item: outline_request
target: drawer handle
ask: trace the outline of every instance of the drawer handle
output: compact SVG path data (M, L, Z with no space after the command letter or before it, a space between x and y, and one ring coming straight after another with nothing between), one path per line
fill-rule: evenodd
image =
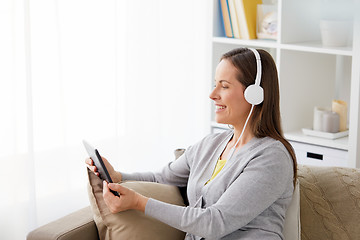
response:
M322 154L318 154L309 152L307 152L307 157L310 158L316 159L319 160L323 160L323 155Z

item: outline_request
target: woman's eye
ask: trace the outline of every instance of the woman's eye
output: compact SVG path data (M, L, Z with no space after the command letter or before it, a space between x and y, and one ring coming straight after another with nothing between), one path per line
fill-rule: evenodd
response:
M228 89L229 87L225 85L220 85L220 87L224 89ZM216 83L215 85L213 85L214 90L217 86Z

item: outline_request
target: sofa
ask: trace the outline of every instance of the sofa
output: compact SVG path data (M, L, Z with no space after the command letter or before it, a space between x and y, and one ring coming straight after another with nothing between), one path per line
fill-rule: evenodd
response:
M306 240L360 240L360 169L354 168L332 167L324 167L304 165L298 165L298 178L300 185L300 210L301 232L301 239ZM27 240L98 240L99 237L96 225L93 219L93 214L90 207L86 207L57 220L40 227L30 232L27 237Z

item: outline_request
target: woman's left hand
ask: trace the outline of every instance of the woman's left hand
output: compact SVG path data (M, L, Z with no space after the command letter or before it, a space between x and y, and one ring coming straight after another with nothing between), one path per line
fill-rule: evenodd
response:
M138 210L144 212L145 212L145 208L148 198L141 195L132 190L125 187L119 184L113 183L109 183L109 184L105 181L103 181L103 195L105 202L109 209L112 213L116 213L127 210L132 209ZM110 189L119 193L120 197L115 196L110 190Z

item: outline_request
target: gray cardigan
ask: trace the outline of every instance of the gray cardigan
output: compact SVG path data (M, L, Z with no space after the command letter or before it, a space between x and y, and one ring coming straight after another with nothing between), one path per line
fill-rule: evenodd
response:
M252 139L238 151L234 155L217 176L209 184L204 185L210 178L217 162L227 143L233 135L232 130L227 132L209 135L196 144L188 148L180 158L170 163L159 173L145 173L123 174L123 180L136 180L157 182L179 186L187 186L187 192L189 203L189 207L180 207L155 200L150 198L146 206L145 213L167 224L188 233L186 239L257 239L276 240L283 239L282 233L286 209L290 203L293 192L293 165L291 157L282 143L269 137Z

